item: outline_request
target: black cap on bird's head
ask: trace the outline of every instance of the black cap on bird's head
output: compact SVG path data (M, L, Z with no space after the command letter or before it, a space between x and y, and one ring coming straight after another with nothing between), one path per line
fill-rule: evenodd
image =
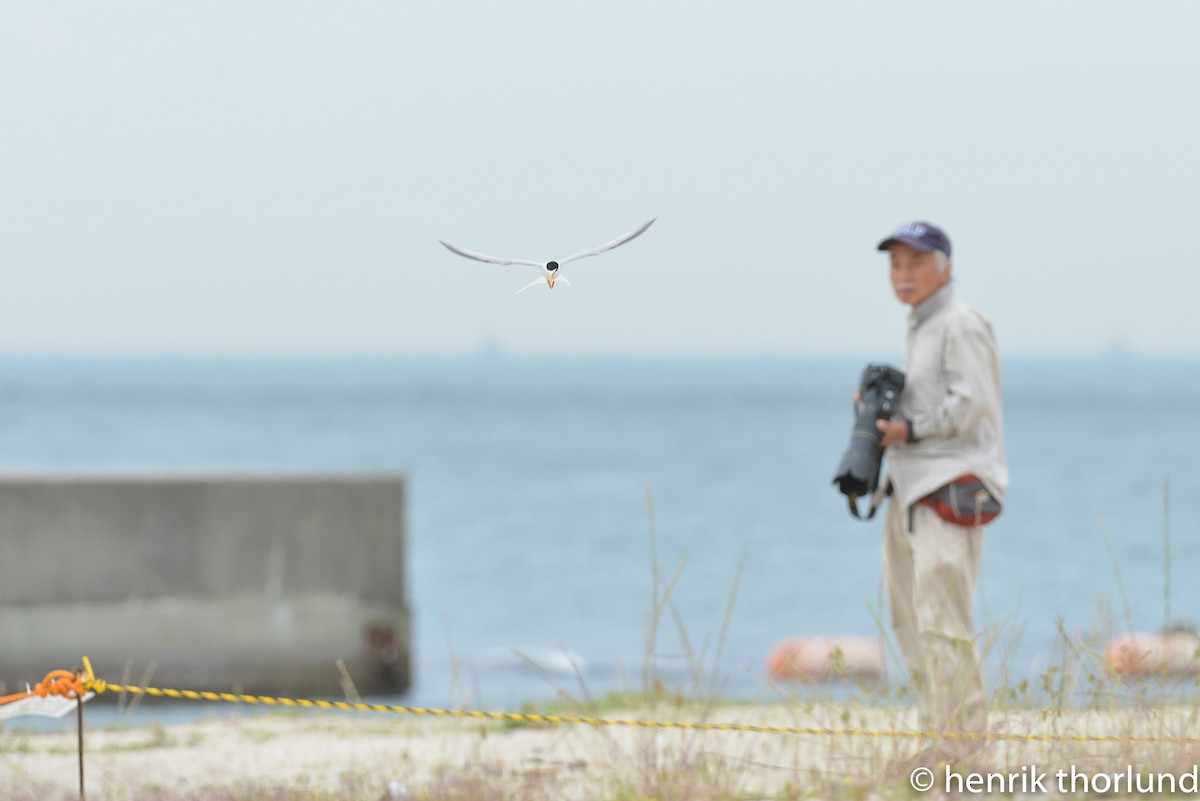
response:
M545 264L546 279L550 288L554 288L555 278L560 265L557 261L550 261Z

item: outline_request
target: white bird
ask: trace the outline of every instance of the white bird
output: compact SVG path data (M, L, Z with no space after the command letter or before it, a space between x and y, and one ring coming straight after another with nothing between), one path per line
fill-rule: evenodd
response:
M411 798L406 784L398 780L391 780L379 801L407 801Z
M573 261L606 252L630 241L643 233L657 218L652 218L634 230L598 247L585 249L571 255L563 259L541 262L519 259L500 258L459 248L442 240L438 240L444 247L461 256L478 261L502 265L515 264L532 266L540 270L541 276L520 289L514 294L518 294L544 280L552 290L557 280L570 287L570 283L567 279L558 277L560 267Z

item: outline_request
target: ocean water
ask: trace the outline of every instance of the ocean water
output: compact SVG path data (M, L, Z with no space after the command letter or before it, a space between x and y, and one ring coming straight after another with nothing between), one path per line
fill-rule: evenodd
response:
M0 362L0 469L12 471L400 471L409 478L407 582L415 622L413 687L403 703L511 707L521 702L641 688L647 660L668 687L691 690L702 672L706 691L744 698L777 698L765 677L765 656L779 638L802 634L879 634L880 610L879 524L854 521L830 480L851 432L851 398L863 363L853 360L553 359L459 358L372 360L121 360L11 359ZM1191 575L1200 559L1200 437L1191 421L1200 405L1200 362L1112 359L1087 361L1009 360L1005 364L1006 437L1012 480L1004 513L986 532L978 620L993 642L987 665L993 678L1035 676L1051 661L1057 633L1160 628L1166 619L1168 586L1171 621L1200 619L1200 598ZM657 570L659 590L671 585L652 647L649 643ZM1171 561L1163 559L1169 529Z

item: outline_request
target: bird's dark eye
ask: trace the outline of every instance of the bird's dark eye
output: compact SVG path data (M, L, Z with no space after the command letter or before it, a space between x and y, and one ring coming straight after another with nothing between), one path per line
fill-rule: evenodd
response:
M546 264L546 269L551 272L555 271L559 268L559 264L555 261L551 261Z

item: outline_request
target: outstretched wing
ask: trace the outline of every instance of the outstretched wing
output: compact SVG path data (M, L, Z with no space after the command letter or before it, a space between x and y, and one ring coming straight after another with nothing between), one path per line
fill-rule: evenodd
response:
M600 254L626 243L640 235L646 230L655 222L656 218L652 218L634 230L603 245L593 248L580 251L564 259L560 260L560 265L564 264L583 258Z
M502 265L513 264L532 266L540 269L545 266L541 263L519 259L511 259L495 257L459 248L442 240L438 240L444 247L457 254L466 258L478 261Z

